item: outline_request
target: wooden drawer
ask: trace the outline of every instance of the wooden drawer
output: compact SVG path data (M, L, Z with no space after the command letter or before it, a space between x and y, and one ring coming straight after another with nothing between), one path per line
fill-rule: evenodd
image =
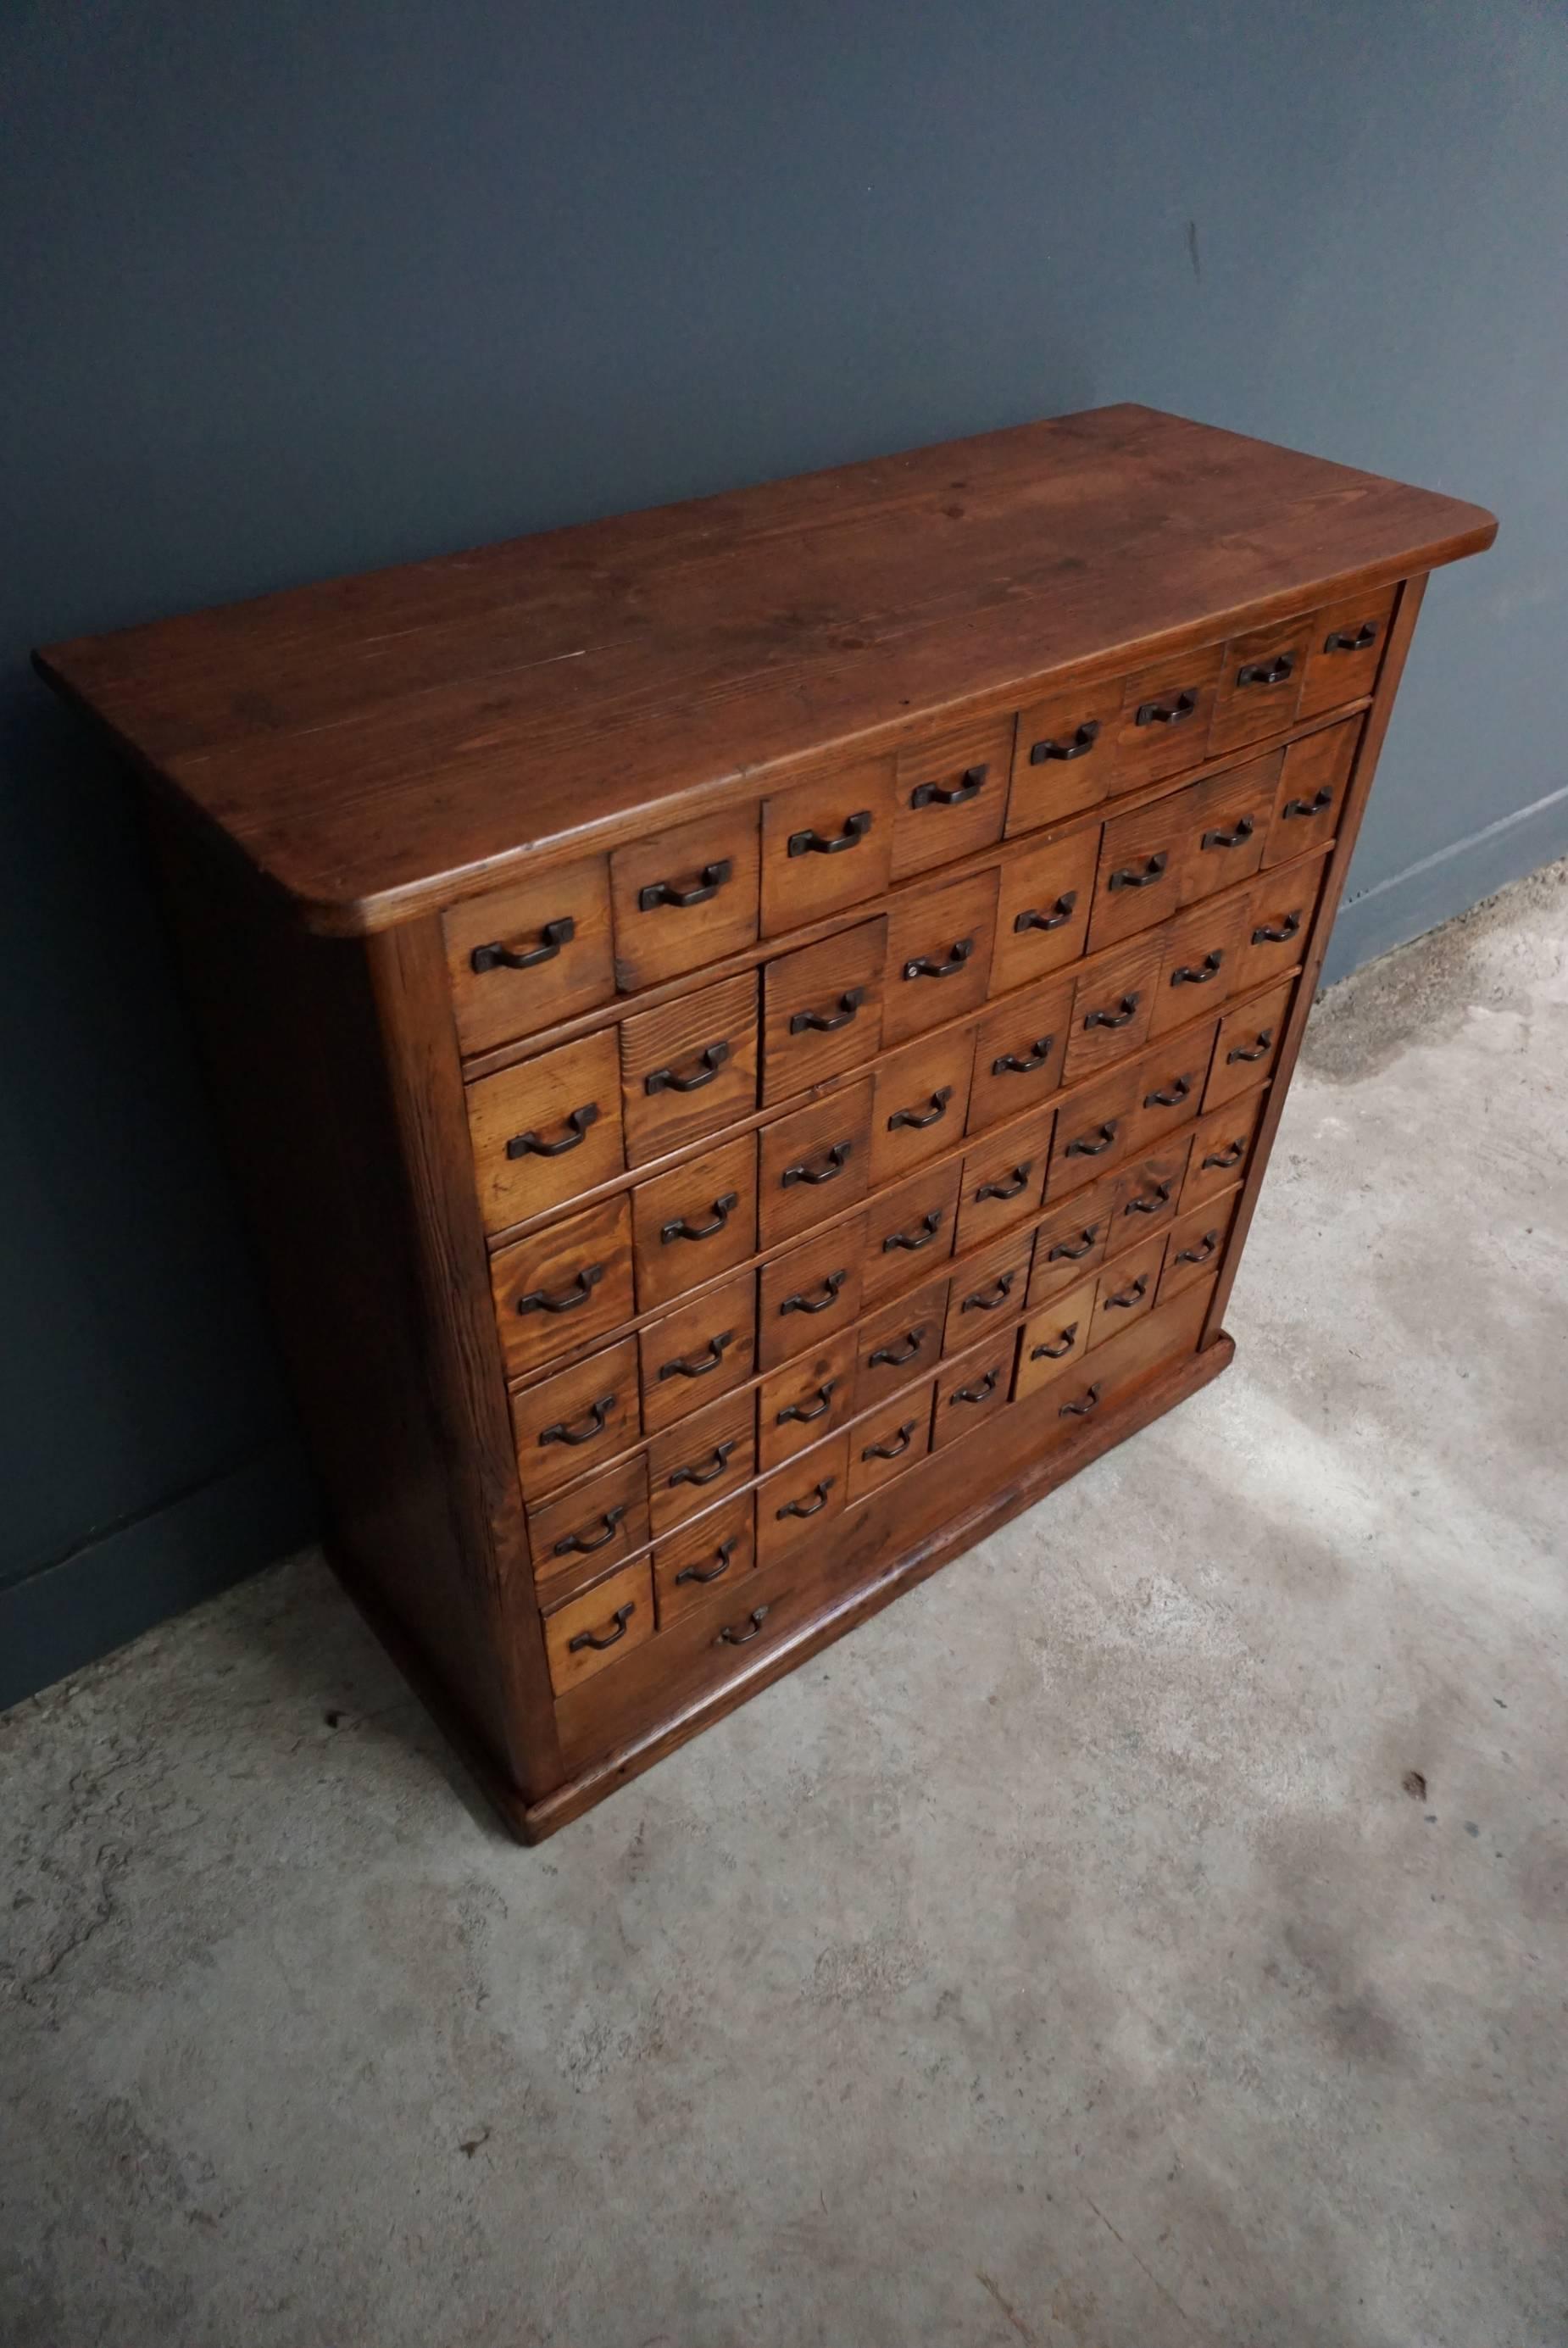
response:
M1384 651L1396 591L1387 588L1330 606L1315 614L1310 637L1299 714L1305 719L1372 693Z
M487 1231L497 1231L550 1210L615 1177L624 1168L617 1042L611 1029L482 1078L468 1087L467 1103L480 1210Z
M1152 1310L1166 1246L1166 1234L1162 1230L1108 1262L1099 1273L1087 1342L1089 1351L1118 1335L1131 1323Z
M626 1018L621 1025L621 1071L626 1161L631 1168L657 1159L752 1114L757 1106L758 1040L758 979L749 973Z
M1242 992L1295 967L1304 958L1326 869L1325 857L1321 856L1259 874L1244 902L1239 933L1235 989Z
M965 1156L956 1244L963 1251L1029 1220L1043 1201L1055 1112L1048 1107Z
M779 1102L872 1059L881 1047L887 920L882 916L767 963L763 976L763 1102Z
M971 722L932 736L898 753L892 878L896 880L950 863L1000 839L1005 819L1014 732L1012 717Z
M1127 1152L1130 1122L1140 1094L1140 1069L1130 1067L1118 1069L1064 1105L1057 1115L1047 1184L1047 1196L1063 1193L1119 1164Z
M1162 949L1149 1032L1152 1038L1218 1007L1240 981L1240 943L1249 899L1236 893L1213 904L1200 903L1177 918L1160 934Z
M1090 1418L1115 1406L1161 1368L1194 1350L1206 1309L1207 1284L1178 1300L1172 1310L1142 1314L1120 1334L1094 1347L1087 1358L1073 1363L1067 1375L1052 1384L1041 1399L1050 1433L1042 1430L1042 1442L1068 1440Z
M1342 819L1343 805L1363 724L1355 717L1287 746L1272 805L1262 861L1265 868L1324 845L1335 835Z
M748 1271L694 1299L641 1332L638 1337L644 1425L652 1435L749 1380L756 1365L756 1274Z
M1216 1271L1233 1218L1239 1192L1233 1189L1184 1214L1171 1230L1159 1289L1159 1301L1162 1303Z
M994 942L998 875L994 870L958 880L900 903L889 915L882 1024L882 1043L891 1048L921 1032L974 1010L985 998Z
M632 1192L635 1281L639 1313L656 1309L699 1284L750 1259L758 1248L757 1169L758 1144L756 1134L746 1134L637 1187Z
M1087 686L1068 686L1030 705L1019 714L1016 726L1006 828L1008 836L1054 824L1099 803L1110 791L1121 705L1121 680L1116 679Z
M924 1284L918 1292L865 1320L857 1332L856 1410L866 1410L936 1364L941 1353L950 1286L945 1277Z
M891 879L895 781L893 757L890 756L830 767L763 799L761 812L761 932L766 938L812 922L886 891Z
M651 1560L645 1557L544 1617L543 1628L551 1682L557 1694L566 1694L635 1650L654 1633L655 1617Z
M827 1338L852 1323L859 1314L867 1231L863 1212L799 1246L763 1268L760 1276L759 1322L759 1367L771 1368L808 1348L821 1345Z
M1093 887L1093 901L1088 943L1095 952L1149 929L1180 909L1184 861L1191 833L1192 793L1185 790L1109 819L1103 828Z
M1068 1372L1087 1350L1097 1282L1091 1278L1068 1290L1029 1317L1019 1333L1013 1398L1020 1399Z
M526 876L510 886L451 907L441 916L450 988L460 1049L470 1055L537 1032L608 1002L614 994L608 860L601 855Z
M989 1347L980 1347L935 1378L931 1448L939 1450L965 1435L972 1434L1007 1406L1010 1396L1015 1337L1011 1327Z
M1284 753L1277 750L1212 778L1181 797L1188 802L1190 829L1182 857L1180 893L1183 904L1195 902L1249 877L1260 868Z
M1175 774L1203 760L1219 683L1221 645L1164 659L1124 681L1116 744L1115 788L1123 792Z
M1128 1153L1139 1154L1191 1122L1199 1113L1218 1027L1217 1020L1191 1034L1173 1038L1160 1051L1148 1054L1140 1064L1136 1101L1127 1130Z
M934 1384L929 1380L855 1426L851 1432L847 1499L853 1504L913 1467L930 1453Z
M975 1133L1044 1102L1060 1085L1072 1008L1074 982L1065 977L1026 990L997 1004L982 1017L975 1031L974 1072L970 1090L968 1129Z
M982 1342L989 1326L1013 1319L1025 1305L1033 1241L1030 1233L1007 1233L957 1269L950 1282L942 1337L942 1352L946 1356Z
M769 1565L810 1538L814 1540L841 1514L846 1504L849 1439L842 1432L764 1480L757 1489L757 1543L759 1563Z
M649 1506L655 1538L748 1482L757 1472L755 1390L725 1395L690 1413L652 1441L648 1450Z
M1107 1251L1113 1255L1120 1246L1172 1222L1177 1215L1191 1146L1190 1137L1184 1134L1170 1145L1125 1167L1117 1178L1112 1196L1112 1231Z
M511 1397L520 1480L526 1499L535 1500L581 1476L600 1460L611 1458L638 1438L641 1425L635 1342L629 1338Z
M923 1278L930 1270L952 1256L963 1166L955 1160L938 1169L923 1170L872 1200L867 1210L867 1241L862 1274L862 1310Z
M1100 832L1092 827L1060 840L1012 851L1002 866L989 992L995 995L1026 985L1078 960L1083 954L1092 904Z
M1139 1050L1148 1035L1162 959L1162 941L1159 936L1141 941L1080 978L1076 984L1065 1055L1064 1081L1070 1085Z
M1222 1017L1202 1105L1206 1111L1262 1082L1271 1072L1277 1058L1295 982L1288 982Z
M645 1457L640 1452L527 1510L528 1530L535 1579L550 1593L556 1584L601 1578L606 1570L645 1546L651 1536Z
M617 1328L634 1311L630 1201L624 1195L613 1198L499 1251L491 1261L490 1278L508 1375L520 1377L560 1354Z
M1265 1096L1259 1092L1240 1098L1202 1117L1194 1128L1181 1202L1183 1212L1233 1185L1244 1172L1262 1113Z
M758 835L757 808L747 807L670 829L656 826L645 837L614 850L610 858L617 986L626 994L700 968L753 943L758 936Z
M840 1428L853 1413L858 1333L847 1328L820 1346L799 1355L764 1379L758 1393L758 1449L760 1468L769 1471Z
M784 1117L761 1132L759 1221L762 1246L770 1247L819 1223L828 1214L856 1202L865 1195L871 1177L872 1084L870 1078Z
M754 1495L748 1492L703 1515L700 1519L655 1545L653 1569L659 1629L663 1630L710 1598L727 1597L756 1566Z
M871 1122L871 1179L874 1188L911 1172L940 1152L964 1132L968 1104L975 1041L973 1031L965 1028L940 1037L917 1041L888 1057L875 1071Z
M1314 623L1312 616L1304 614L1233 638L1223 646L1221 674L1209 732L1208 757L1219 757L1230 749L1287 729L1295 722L1301 695Z
M1115 1217L1115 1194L1119 1177L1112 1175L1078 1192L1039 1225L1035 1236L1026 1302L1031 1308L1077 1287L1103 1262Z

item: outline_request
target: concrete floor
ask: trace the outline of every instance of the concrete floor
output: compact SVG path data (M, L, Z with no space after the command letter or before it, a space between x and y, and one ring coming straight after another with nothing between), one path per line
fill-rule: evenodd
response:
M1563 1783L1568 1272L1568 872L1560 867L1345 985L1319 1009L1233 1309L1237 1367L1181 1411L535 1854L503 1842L315 1559L294 1560L19 1710L0 1725L9 1966L0 2332L12 2348L1541 2348L1568 2341L1568 1807Z

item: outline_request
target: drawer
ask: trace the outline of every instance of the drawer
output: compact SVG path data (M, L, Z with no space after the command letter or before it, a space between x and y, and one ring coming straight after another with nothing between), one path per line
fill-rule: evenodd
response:
M771 1105L872 1059L881 1047L887 921L881 917L767 963L763 976L763 1102Z
M758 1042L758 979L749 973L626 1018L621 1025L621 1075L626 1161L630 1168L655 1159L750 1115L757 1107Z
M1040 1224L1035 1235L1026 1302L1031 1308L1076 1288L1103 1262L1114 1220L1117 1178L1114 1174L1079 1192Z
M558 1355L617 1328L634 1313L630 1201L618 1195L499 1251L491 1261L490 1276L507 1373L513 1377L523 1375Z
M672 828L655 825L647 836L613 850L610 860L617 987L628 994L697 969L754 943L758 936L759 850L757 808L749 806Z
M1304 958L1326 869L1325 858L1321 856L1260 874L1244 901L1235 981L1239 992L1295 968Z
M756 1566L754 1495L748 1492L713 1510L654 1547L653 1570L659 1628L665 1629L710 1596L727 1596Z
M1287 729L1296 718L1314 630L1313 616L1305 614L1231 638L1223 647L1221 672L1209 733L1208 756L1217 757L1232 748Z
M1005 820L1015 723L1010 716L955 726L900 751L897 757L892 878L896 880L950 863L1000 839Z
M851 1432L847 1499L851 1503L865 1498L928 1456L931 1447L934 1383L928 1381L859 1424Z
M945 1277L925 1284L916 1292L866 1320L857 1332L856 1410L866 1410L935 1365L941 1353L950 1284Z
M1098 1277L1087 1343L1088 1351L1118 1335L1133 1322L1152 1310L1166 1246L1166 1234L1162 1230L1105 1264Z
M577 1478L602 1460L613 1457L639 1437L641 1426L635 1342L629 1338L510 1397L520 1478L525 1498L533 1501Z
M692 1412L653 1440L648 1450L649 1507L655 1539L749 1482L757 1472L754 1389L746 1392L723 1395Z
M1237 893L1212 904L1201 903L1181 915L1161 933L1162 951L1149 1032L1152 1038L1200 1017L1204 1012L1222 1004L1241 980L1240 945L1249 898Z
M1221 646L1216 645L1169 658L1141 670L1123 683L1116 744L1114 788L1124 792L1202 763L1220 678Z
M759 1367L771 1368L851 1324L859 1314L867 1228L863 1212L823 1234L819 1234L763 1268L760 1276L759 1324Z
M1070 978L1055 980L1009 997L985 1014L975 1030L974 1072L970 1088L969 1129L975 1133L1030 1108L1047 1098L1060 1084L1071 1014L1074 983Z
M1095 1074L1099 1069L1138 1050L1147 1038L1162 959L1162 940L1157 937L1140 942L1080 978L1076 984L1065 1055L1064 1081L1070 1085Z
M1127 1131L1128 1154L1136 1156L1191 1122L1198 1116L1219 1024L1216 1020L1193 1032L1171 1039L1161 1050L1146 1054L1138 1069L1136 1102Z
M1055 1111L1047 1108L965 1155L956 1245L965 1250L1028 1220L1043 1202Z
M1278 1056L1295 982L1288 982L1222 1017L1202 1105L1205 1111L1262 1082L1272 1072Z
M1124 1334L1096 1346L1086 1359L1073 1363L1067 1375L1051 1384L1040 1404L1046 1416L1041 1443L1066 1442L1097 1414L1109 1410L1144 1384L1155 1372L1194 1351L1206 1307L1206 1288L1179 1299L1173 1312L1161 1311L1135 1319Z
M552 1685L558 1695L565 1694L633 1652L652 1635L655 1625L651 1560L644 1558L544 1617L543 1629Z
M1112 1232L1107 1251L1113 1255L1120 1246L1172 1222L1176 1219L1191 1146L1190 1136L1182 1135L1172 1144L1129 1164L1116 1179L1112 1198Z
M640 1332L638 1339L644 1426L652 1435L749 1380L756 1366L756 1274L748 1271L693 1300Z
M1267 867L1326 844L1337 830L1362 726L1362 719L1355 718L1324 729L1287 747L1272 806L1262 861Z
M1121 704L1121 680L1115 679L1087 686L1068 686L1033 703L1019 714L1016 726L1006 827L1007 836L1051 825L1099 803L1110 790Z
M993 995L1026 985L1078 960L1084 952L1092 904L1100 831L1091 827L1062 839L1035 848L1022 847L1009 853L1001 870L990 985Z
M981 1347L935 1379L931 1447L937 1451L965 1435L974 1433L1006 1406L1010 1398L1012 1364L1015 1351L1014 1331L1010 1328L988 1348Z
M608 859L599 856L525 876L508 887L450 907L441 918L459 1045L468 1055L527 1036L608 1002L614 994Z
M812 922L885 892L891 879L895 780L892 756L836 766L763 799L761 812L761 932L766 938Z
M888 1057L874 1071L871 1127L871 1180L875 1188L917 1169L963 1134L968 1107L975 1037L966 1028L940 1037L917 1041Z
M1397 590L1386 588L1328 607L1315 615L1308 648L1299 715L1304 719L1373 693L1384 650Z
M612 1179L624 1169L618 1049L614 1030L607 1030L479 1080L468 1088L467 1105L481 1215L487 1230L496 1231L548 1211Z
M1240 1179L1245 1169L1262 1116L1264 1096L1255 1092L1203 1117L1194 1128L1187 1171L1181 1197L1182 1212L1217 1194Z
M1089 948L1096 951L1148 930L1177 911L1181 904L1183 861L1191 831L1192 794L1186 790L1111 819L1103 827L1093 886L1093 901L1088 941Z
M980 1343L990 1327L1014 1319L1025 1305L1033 1241L1030 1233L1007 1234L956 1269L950 1284L942 1339L942 1352L946 1356Z
M1119 1164L1127 1152L1130 1122L1140 1097L1140 1070L1130 1067L1118 1069L1063 1105L1057 1116L1047 1177L1047 1197L1065 1192Z
M1213 778L1182 796L1190 808L1190 828L1183 853L1180 889L1182 904L1192 903L1252 876L1259 868L1269 827L1284 752L1276 751Z
M639 1313L656 1309L697 1285L748 1261L758 1250L757 1171L758 1144L756 1134L746 1134L632 1189L636 1294Z
M1158 1299L1162 1303L1216 1271L1233 1220L1239 1191L1233 1189L1182 1216L1170 1231Z
M1042 1309L1032 1313L1019 1332L1013 1398L1021 1399L1057 1377L1067 1375L1086 1353L1097 1283L1091 1279L1064 1292Z
M867 1210L867 1239L862 1272L861 1303L863 1310L924 1277L928 1271L952 1256L963 1166L955 1160L939 1169L922 1171L872 1200Z
M758 1392L758 1450L760 1468L770 1470L837 1430L853 1415L857 1337L854 1329L845 1329L821 1345L800 1355L764 1379Z
M849 1439L842 1432L764 1480L757 1489L757 1545L759 1563L768 1565L828 1528L846 1507Z
M542 1586L596 1577L645 1546L651 1536L645 1458L641 1452L527 1510L528 1531L535 1581Z
M891 1048L914 1035L970 1012L985 999L995 937L998 876L995 870L955 880L901 902L888 916L882 1032L882 1045Z
M810 1228L829 1214L856 1202L867 1193L871 1173L872 1083L869 1078L778 1120L761 1132L759 1221L762 1246L768 1248Z

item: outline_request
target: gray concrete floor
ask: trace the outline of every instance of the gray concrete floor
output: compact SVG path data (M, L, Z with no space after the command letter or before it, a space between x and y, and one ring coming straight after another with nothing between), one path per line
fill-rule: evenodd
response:
M1563 1788L1568 876L1560 867L1346 984L1319 1008L1233 1312L1237 1366L1181 1411L535 1854L503 1842L315 1558L295 1560L14 1713L1 1726L7 1962L1 2331L12 2348L1542 2348L1568 2339L1568 1800Z

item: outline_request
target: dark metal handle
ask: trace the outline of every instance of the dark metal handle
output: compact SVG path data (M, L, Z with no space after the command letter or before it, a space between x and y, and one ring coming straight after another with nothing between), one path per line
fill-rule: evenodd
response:
M614 1538L617 1529L626 1514L626 1507L619 1504L603 1513L601 1521L603 1529L591 1537L576 1532L562 1537L553 1543L552 1555L591 1554L609 1544Z
M1172 986L1183 983L1197 984L1206 983L1218 974L1223 964L1224 955L1222 949L1214 949L1205 955L1202 963L1196 965L1181 964L1172 972L1170 983Z
M1102 1395L1102 1386L1099 1381L1088 1386L1083 1397L1076 1403L1066 1403L1060 1406L1058 1415L1065 1416L1087 1416L1098 1406Z
M751 1627L744 1632L738 1632L731 1626L726 1625L718 1632L714 1643L720 1644L742 1645L749 1643L760 1633L764 1622L770 1610L769 1604L754 1609L748 1619Z
M1063 925L1070 919L1077 903L1078 892L1075 890L1061 893L1049 913L1032 909L1020 912L1015 919L1013 926L1015 933L1023 933L1032 931L1050 932Z
M1067 1146L1064 1156L1097 1156L1102 1154L1114 1144L1119 1130L1119 1119L1111 1119L1101 1124L1098 1130L1099 1138L1092 1141L1087 1135L1079 1137Z
M1113 1013L1098 1009L1086 1014L1082 1024L1086 1030L1099 1028L1119 1029L1130 1024L1136 1014L1140 1000L1140 994L1137 990L1123 995L1119 1009Z
M704 1586L714 1582L728 1570L737 1544L736 1539L730 1539L720 1545L716 1553L718 1562L707 1570L693 1565L683 1569L674 1577L674 1586L678 1587L689 1582Z
M1201 1162L1201 1171L1214 1169L1228 1170L1240 1163L1245 1149L1244 1141L1238 1139L1221 1151L1205 1156Z
M509 1139L504 1147L507 1159L517 1159L531 1153L552 1159L565 1154L581 1145L600 1113L596 1103L589 1103L570 1112L565 1120L569 1130L562 1138L547 1144L531 1129Z
M926 1325L923 1324L908 1333L901 1345L877 1347L869 1357L869 1366L887 1365L902 1367L917 1357L928 1333Z
M776 1511L777 1518L780 1520L787 1517L810 1518L820 1512L827 1504L828 1495L838 1479L833 1475L820 1480L812 1488L812 1496L810 1500L797 1499L783 1504Z
M903 976L907 981L922 976L942 978L958 972L965 965L973 952L975 939L971 937L954 942L948 959L939 962L928 956L918 956L908 961L903 964Z
M806 829L789 836L787 853L792 859L811 852L831 855L850 850L866 837L872 827L872 816L870 810L861 810L851 815L846 820L842 832L838 837L827 838L813 829Z
M1287 942L1298 933L1302 925L1302 917L1299 911L1293 911L1285 916L1277 926L1264 924L1254 929L1250 936L1252 944Z
M837 1378L830 1378L819 1385L817 1401L809 1406L799 1403L790 1404L779 1411L776 1424L782 1425L792 1422L810 1424L827 1415L831 1406L831 1397L840 1383Z
M1204 850L1218 849L1226 850L1243 843L1252 837L1255 827L1252 817L1242 816L1231 830L1217 828L1204 832L1201 839L1201 848Z
M706 1354L676 1358L659 1366L656 1380L662 1382L677 1375L694 1377L707 1375L718 1365L725 1350L733 1340L735 1333L731 1330L717 1334L710 1341Z
M538 1311L556 1314L574 1310L587 1301L593 1287L602 1280L605 1268L602 1262L583 1267L567 1289L553 1296L542 1290L533 1291L517 1301L516 1310L521 1315Z
M1006 1054L993 1060L991 1071L993 1075L1006 1073L1034 1073L1046 1065L1055 1045L1056 1037L1053 1033L1036 1039L1026 1055Z
M890 1234L882 1241L882 1251L889 1252L896 1251L917 1251L928 1246L937 1236L944 1220L944 1210L930 1210L917 1225L913 1232L901 1232Z
M645 1078L645 1094L652 1097L666 1089L684 1094L701 1088L712 1081L729 1056L730 1046L727 1041L720 1040L705 1048L699 1056L696 1072L687 1076L678 1076L669 1066L652 1072Z
M1037 766L1049 760L1068 760L1079 757L1090 750L1099 737L1100 727L1099 720L1089 720L1080 724L1067 741L1047 738L1033 742L1029 751L1029 764Z
M1368 648L1376 642L1378 633L1378 625L1369 621L1361 623L1354 631L1336 630L1332 632L1326 637L1323 648L1326 653L1348 653Z
M1110 874L1107 884L1109 891L1116 892L1128 888L1141 889L1153 884L1166 870L1169 860L1169 851L1159 851L1148 859L1140 872L1130 867L1118 869Z
M677 1240L700 1241L717 1234L725 1229L730 1214L738 1203L738 1194L732 1190L715 1200L712 1205L712 1220L703 1225L694 1225L684 1218L673 1219L661 1226L661 1242L669 1243Z
M636 1610L634 1601L630 1601L615 1611L612 1618L615 1627L606 1637L586 1631L576 1634L568 1642L568 1653L575 1653L585 1648L599 1652L613 1646L624 1635L630 1619Z
M830 1308L849 1275L847 1268L827 1275L822 1282L823 1294L815 1301L809 1301L803 1293L798 1292L785 1299L779 1306L780 1316L794 1311L814 1315Z
M1141 1197L1126 1202L1123 1211L1128 1214L1154 1214L1171 1200L1173 1186L1171 1179L1155 1183L1151 1190Z
M1265 1056L1273 1042L1274 1031L1270 1028L1260 1032L1253 1046L1235 1046L1226 1053L1227 1065L1241 1062L1249 1063L1257 1061Z
M483 973L500 966L518 971L532 968L555 958L562 946L574 939L575 924L572 916L547 922L541 931L541 944L521 953L497 942L476 947L470 954L470 967L477 973Z
M931 1095L928 1109L921 1112L907 1108L893 1113L887 1118L887 1129L891 1131L901 1128L918 1130L927 1129L938 1123L944 1115L953 1091L952 1086L944 1086Z
M1034 1361L1041 1358L1057 1359L1065 1358L1072 1350L1080 1323L1076 1321L1061 1329L1057 1341L1043 1343L1031 1350L1029 1358Z
M1078 1262L1089 1252L1099 1237L1100 1226L1097 1223L1082 1229L1078 1244L1062 1241L1056 1243L1047 1251L1047 1262L1066 1261Z
M1104 1298L1102 1309L1129 1308L1141 1300L1148 1292L1150 1274L1137 1276L1126 1290Z
M800 1183L816 1186L833 1179L842 1169L854 1150L852 1139L837 1143L826 1151L823 1165L812 1170L802 1161L786 1168L780 1177L780 1188L789 1188Z
M985 783L988 771L987 764L981 764L965 769L958 785L945 788L934 782L923 783L912 792L909 803L912 808L920 808L933 804L946 807L966 802L975 798Z
M808 1010L795 1012L789 1021L789 1034L795 1035L806 1032L832 1033L843 1028L851 1022L864 999L864 989L856 987L845 991L840 995L838 1013L829 1014Z
M639 892L638 908L643 911L655 910L665 905L676 909L688 909L712 900L733 877L733 861L725 858L703 866L696 883L684 891L672 882L662 880L644 887Z
M1166 1107L1177 1105L1187 1097L1192 1090L1192 1079L1183 1076L1177 1078L1167 1091L1154 1090L1144 1097L1143 1106Z
M1027 1185L1032 1169L1032 1159L1016 1165L1009 1179L1002 1182L989 1183L979 1186L975 1194L976 1200L1008 1200L1021 1194Z
M1245 664L1238 670L1236 679L1237 687L1270 686L1288 680L1294 673L1296 655L1293 653L1281 653L1264 662Z
M994 1366L975 1385L957 1387L948 1397L949 1407L960 1403L978 1404L986 1400L995 1392L999 1375L999 1369Z
M890 1442L870 1444L863 1448L861 1456L863 1460L896 1458L910 1447L917 1423L913 1418L903 1423L898 1430L895 1437Z
M1310 800L1298 798L1286 801L1281 812L1284 819L1310 818L1326 811L1333 805L1334 794L1330 787L1325 786L1320 788Z
M1140 727L1155 723L1166 725L1181 722L1194 715L1198 705L1196 692L1182 689L1171 702L1147 702L1136 710L1135 724Z
M730 1438L716 1446L710 1455L711 1465L702 1468L690 1465L684 1465L670 1473L666 1480L670 1488L687 1482L695 1488L703 1488L720 1477L737 1447L738 1438Z
M541 1447L560 1443L572 1448L590 1441L603 1432L609 1415L618 1397L612 1392L590 1405L586 1419L574 1427L563 1421L555 1423L541 1431L537 1439Z
M962 1303L961 1312L975 1309L990 1311L1004 1303L1016 1282L1017 1274L1015 1269L998 1276L991 1285L991 1291L988 1294L982 1291L972 1292Z
M1196 1247L1177 1251L1173 1259L1174 1262L1198 1264L1207 1262L1217 1250L1220 1242L1220 1233L1217 1228L1205 1232Z

